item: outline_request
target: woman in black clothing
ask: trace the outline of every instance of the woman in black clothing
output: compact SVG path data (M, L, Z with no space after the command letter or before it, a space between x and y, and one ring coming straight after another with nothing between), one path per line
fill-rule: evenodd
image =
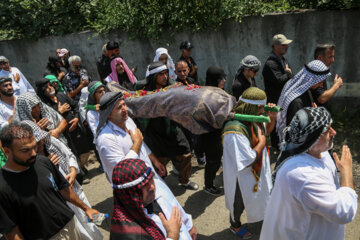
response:
M63 78L67 72L67 70L63 67L62 66L62 62L60 57L56 56L49 56L48 61L44 75L44 76L49 75L54 75L60 81L62 81Z

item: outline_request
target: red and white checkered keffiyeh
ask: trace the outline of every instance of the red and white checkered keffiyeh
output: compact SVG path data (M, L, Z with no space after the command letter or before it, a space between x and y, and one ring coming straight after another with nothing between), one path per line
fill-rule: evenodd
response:
M145 215L141 188L153 178L154 174L149 167L147 167L144 161L137 159L126 159L117 164L114 169L112 178L114 193L114 207L111 225L111 239L123 239L126 235L126 239L166 239L162 232L153 221Z

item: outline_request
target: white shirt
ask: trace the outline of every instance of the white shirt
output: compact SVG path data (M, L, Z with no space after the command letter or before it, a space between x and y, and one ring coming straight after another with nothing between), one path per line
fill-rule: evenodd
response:
M172 211L174 206L178 207L181 211L182 208L169 188L164 186L159 186L161 185L165 185L167 184L162 181L157 183L156 190L156 194L155 198L162 211L166 218L166 219L170 219ZM189 216L185 219L183 219L183 223L181 226L180 231L180 235L179 239L184 240L192 240L192 239L188 231L192 228L188 229L187 228L186 226L192 226L191 215L186 214ZM153 220L162 231L165 237L167 237L167 234L159 216L155 214L148 214L146 209L143 210L145 210L145 214Z
M266 146L262 152L262 165L260 179L257 192L253 191L256 181L254 176L251 170L252 168L248 166L256 160L256 151L252 149L248 138L241 134L229 133L224 136L223 143L223 169L224 187L226 206L230 213L233 219L233 207L235 198L236 184L238 182L244 203L248 223L263 221L268 200L272 187L271 173L269 157Z
M109 181L111 182L112 176L112 172L117 163L124 159L134 158L143 160L148 166L154 169L150 160L148 156L151 152L144 142L142 144L138 155L134 150L130 150L133 144L132 140L130 135L122 129L110 121L109 120L105 126L99 134L96 141L97 149L99 153L102 165ZM136 125L130 117L126 122L126 128L135 132Z
M171 191L163 180L159 176L156 172L148 155L152 152L143 141L138 155L134 150L130 150L133 144L131 137L128 133L110 121L109 120L98 136L96 142L97 147L103 167L109 181L111 182L113 169L116 165L116 164L122 160L131 158L140 159L144 161L148 167L151 167L155 175L154 179L156 190L156 196L158 197L165 193L164 199L168 199L172 210L172 206L178 206L181 213L182 220L186 230L189 231L193 227L191 215L186 214L182 207L180 205ZM136 128L136 125L130 116L126 122L126 128L134 132ZM164 212L166 217L170 216Z
M306 153L303 153L295 156L285 162L278 172L273 190L268 204L262 229L260 239L273 240L271 239L298 240L317 240L321 239L332 240L340 240L345 238L345 224L353 220L356 214L357 208L357 195L355 191L348 187L340 187L335 165L331 157L328 152L323 152L320 160Z
M87 121L90 129L93 134L94 138L94 142L95 142L96 132L97 127L99 123L99 112L92 110L88 110L86 114L87 117L86 118Z
M13 115L13 112L14 106L12 106L0 100L0 129L1 129L8 125L8 122Z
M35 91L34 89L23 74L21 72L18 68L14 67L12 67L11 66L10 71L2 70L0 72L0 77L10 77L12 80L12 84L14 91L14 96L18 96L17 97L26 92L31 92L35 93ZM19 74L20 78L18 82L15 82L14 77L17 74Z

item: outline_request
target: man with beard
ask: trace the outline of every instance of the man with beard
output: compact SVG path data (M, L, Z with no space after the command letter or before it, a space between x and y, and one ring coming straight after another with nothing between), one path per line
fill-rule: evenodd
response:
M106 77L105 82L109 83L109 82L113 81L117 83L128 90L133 91L134 89L134 84L135 84L137 80L135 76L131 70L129 68L125 62L121 57L115 57L111 62L111 73Z
M0 129L4 128L8 124L12 123L16 101L16 97L14 95L14 91L12 85L12 79L7 77L0 77Z
M189 143L180 127L173 121L166 117L156 117L158 118L146 119L139 119L142 124L142 130L144 134L144 140L149 147L159 159L162 164L166 167L167 163L171 161L176 169L179 173L179 183L184 187L193 190L197 190L198 186L196 183L189 180L191 173L191 155ZM154 91L171 85L168 75L168 67L162 62L153 62L148 66L149 73L148 77L144 80L137 83L136 86L136 90L142 89L146 91Z
M356 214L358 202L358 196L354 190L352 168L352 158L349 147L345 145L342 148L342 155L340 160L337 154L333 153L334 161L328 151L333 145L333 139L337 132L331 126L331 117L329 113L324 107L314 108L307 107L298 111L295 115L285 131L286 136L284 144L276 165L274 174L275 182L266 211L260 238L268 240L279 239L289 240L294 239L345 239L345 224L352 221ZM341 174L341 181L338 180L337 169Z
M18 68L14 67L10 67L9 62L9 61L6 57L2 56L0 56L0 68L2 69L0 72L0 77L7 77L12 79L12 84L15 96L18 96L26 92L35 92L33 88L26 78Z
M29 126L17 123L12 123L4 129L1 134L1 141L8 159L7 163L0 171L0 209L4 211L0 216L0 233L4 234L7 239L84 239L77 227L73 212L66 204L66 200L84 211L88 218L92 220L94 214L99 214L98 211L89 207L77 197L70 185L48 158L36 154L37 144L33 134L32 130Z
M70 69L69 71L65 76L63 80L64 89L68 96L76 101L76 104L79 100L81 95L81 90L89 84L89 77L86 69L82 68L82 61L80 57L75 55L69 58Z
M126 159L116 165L113 173L114 205L113 216L111 226L111 239L116 240L154 239L161 240L169 239L176 240L191 240L196 238L195 234L193 239L186 230L186 228L182 223L179 209L181 206L176 204L178 201L172 201L173 196L171 192L167 192L162 189L157 189L154 179L155 175L151 168L147 166L141 159Z

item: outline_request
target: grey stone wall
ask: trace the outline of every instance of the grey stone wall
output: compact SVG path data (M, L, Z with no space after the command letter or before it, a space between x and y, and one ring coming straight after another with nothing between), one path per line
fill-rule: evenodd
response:
M10 61L12 65L18 67L32 83L42 75L46 65L48 56L55 54L55 48L68 48L72 55L79 55L93 79L99 78L96 68L96 60L101 54L101 47L109 40L118 40L121 44L121 54L130 67L138 66L137 76L139 80L144 78L145 68L152 60L157 47L166 47L174 60L180 57L179 45L182 40L189 40L196 46L193 50L193 56L198 65L200 81L204 82L206 69L212 65L217 65L223 68L228 75L225 89L230 90L233 77L237 70L240 60L245 56L251 54L256 56L264 63L271 50L271 39L274 34L281 33L294 40L288 50L287 57L294 72L298 72L305 63L313 60L313 53L316 43L330 41L336 43L335 62L331 68L333 75L328 81L328 86L332 85L334 74L339 74L343 79L345 83L343 87L336 95L337 99L360 98L360 83L359 79L360 73L360 57L358 53L360 40L360 9L355 10L333 11L308 11L296 13L280 14L244 18L242 22L226 21L218 32L204 32L193 34L189 32L176 33L158 42L147 39L129 40L126 33L119 31L114 31L108 34L97 35L91 32L83 32L71 34L64 36L46 37L33 42L20 40L0 42L0 55L5 55ZM260 73L256 78L259 87L263 88L263 80Z

